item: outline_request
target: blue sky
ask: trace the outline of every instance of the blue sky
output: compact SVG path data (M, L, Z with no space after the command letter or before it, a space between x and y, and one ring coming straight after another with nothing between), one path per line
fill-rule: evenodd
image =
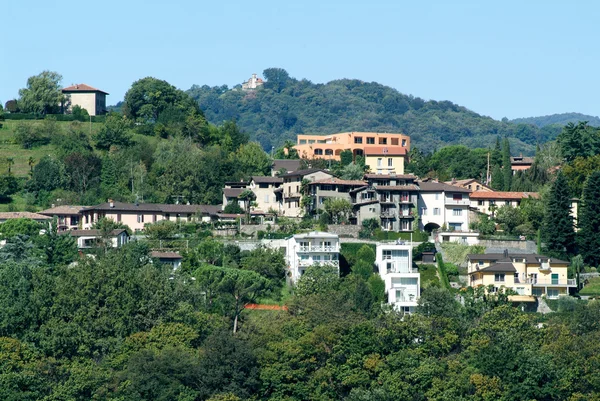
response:
M0 102L16 97L28 78L44 70L53 70L63 75L63 84L85 83L109 92L108 104L116 104L135 80L148 76L163 79L184 90L193 85L234 85L269 67L283 67L294 77L321 83L340 78L355 78L389 85L404 93L428 99L453 101L479 113L500 119L573 112L598 115L600 106L598 70L599 52L597 20L600 15L600 1L441 1L355 1L351 0L257 1L130 0L94 2L80 1L29 0L8 2L2 6L0 60Z

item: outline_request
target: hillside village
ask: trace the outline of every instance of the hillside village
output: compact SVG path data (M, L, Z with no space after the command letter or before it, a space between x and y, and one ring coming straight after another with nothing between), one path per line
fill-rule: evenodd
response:
M174 399L188 400L303 399L393 400L400 399L594 399L600 390L594 378L600 291L600 168L600 130L583 123L565 125L555 141L540 144L534 156L513 153L508 137L498 137L486 149L452 145L429 151L415 147L405 133L352 131L326 134L303 134L267 150L231 121L211 125L195 100L169 83L148 77L133 83L119 112L107 107L106 92L83 83L60 87L56 72L36 76L56 91L50 102L31 93L7 102L0 116L0 134L10 148L47 153L37 159L30 155L24 173L13 173L13 157L7 157L7 171L0 176L3 210L0 214L0 331L0 381L9 383L0 394L32 394L28 399ZM250 96L273 89L274 81L253 76L236 90Z

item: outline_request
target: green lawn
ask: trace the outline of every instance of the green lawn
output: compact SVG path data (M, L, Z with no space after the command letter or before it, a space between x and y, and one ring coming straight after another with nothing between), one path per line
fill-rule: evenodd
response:
M436 265L428 264L422 264L418 266L421 279L421 287L425 287L432 284L436 284L439 285L439 279L437 275L437 269Z
M582 290L578 291L580 295L593 296L600 296L600 277L596 277L598 278L591 278Z
M256 303L266 305L280 305L280 306L284 305L287 300L291 297L290 287L286 284L284 284L281 289L279 296L279 298L275 297L263 298L258 299Z

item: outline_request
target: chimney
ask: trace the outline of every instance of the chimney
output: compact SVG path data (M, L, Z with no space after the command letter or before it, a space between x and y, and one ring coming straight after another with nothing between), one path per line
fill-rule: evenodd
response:
M51 204L51 208L55 208L57 206L55 204Z
M456 182L457 182L455 178L453 176L452 180L452 184L456 184Z
M505 249L504 252L504 257L507 258L508 258L509 254L508 249Z
M114 203L113 199L108 199L109 206L110 208L114 208Z

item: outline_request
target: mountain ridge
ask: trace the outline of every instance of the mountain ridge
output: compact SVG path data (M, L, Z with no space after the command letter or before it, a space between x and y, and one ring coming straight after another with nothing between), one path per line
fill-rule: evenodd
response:
M531 124L539 128L551 125L558 125L563 126L569 123L576 123L580 121L588 121L589 125L593 126L600 127L600 118L596 116L587 115L580 113L572 112L570 113L557 113L549 115L532 117L518 118L510 120L510 122L518 124L520 123Z

